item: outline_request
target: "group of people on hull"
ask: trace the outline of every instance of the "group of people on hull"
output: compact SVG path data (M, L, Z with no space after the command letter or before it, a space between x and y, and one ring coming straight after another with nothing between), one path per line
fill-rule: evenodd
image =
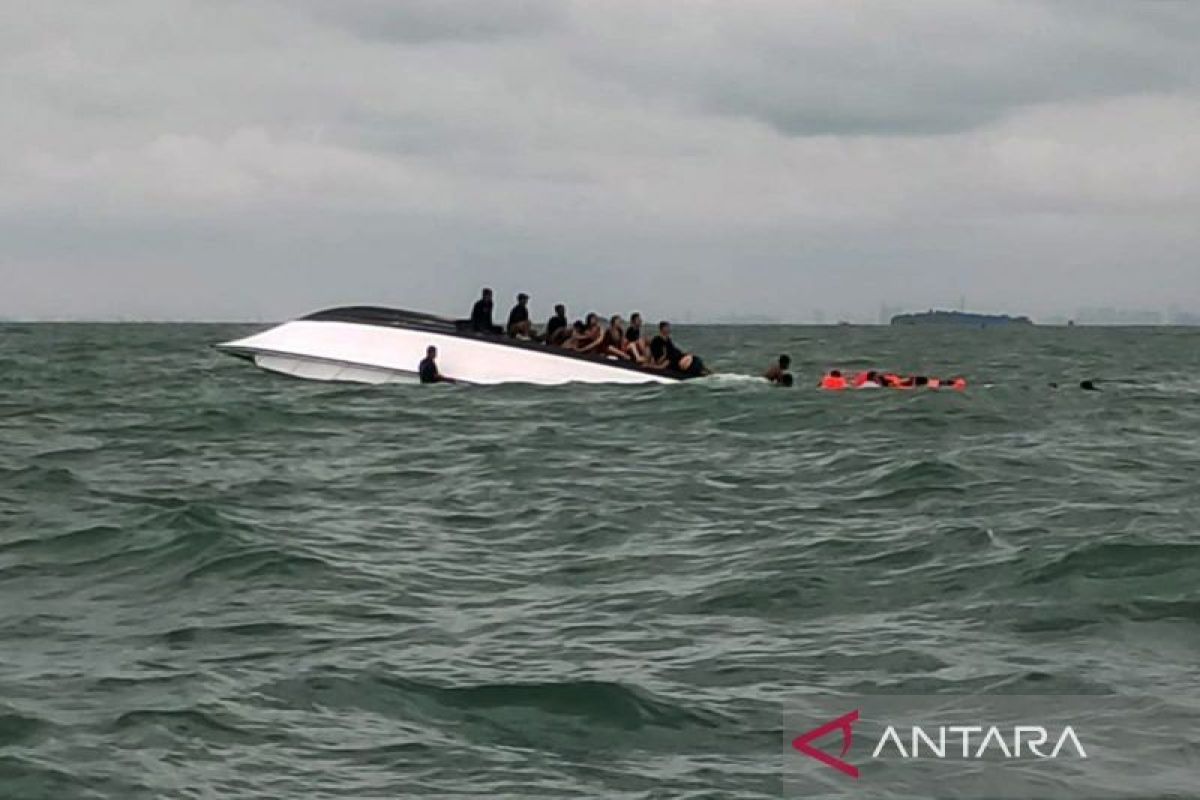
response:
M824 374L818 383L818 388L826 390L835 390L869 388L888 388L903 389L926 388L948 388L961 390L966 388L966 381L961 375L948 379L919 375L913 376L902 376L896 373L873 370L859 371L848 379L840 370L834 369ZM767 369L763 376L770 383L783 386L792 386L795 380L789 371L791 360L787 354L783 354Z
M656 336L643 335L641 314L637 312L631 314L627 325L620 315L612 315L604 326L598 313L589 312L584 319L569 322L564 304L555 304L554 313L540 333L532 324L528 307L529 295L522 293L517 294L517 301L509 313L506 325L502 328L493 323L494 303L492 290L485 287L471 311L470 326L473 332L507 336L511 338L537 342L575 352L628 361L644 368L676 371L692 377L711 374L699 357L681 350L672 339L670 322L659 321Z

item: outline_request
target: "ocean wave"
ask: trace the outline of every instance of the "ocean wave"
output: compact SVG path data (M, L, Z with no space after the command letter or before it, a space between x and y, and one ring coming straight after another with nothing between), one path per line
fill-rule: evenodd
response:
M50 725L40 718L17 712L11 709L0 705L0 747L11 747L21 745L29 745L48 732Z
M231 719L228 713L209 712L193 708L177 709L142 709L126 712L118 716L111 724L111 730L122 735L143 734L152 729L162 730L175 738L188 739L199 739L211 745L248 745L265 741L264 735L251 729L239 720Z
M1186 543L1164 543L1103 542L1083 545L1033 569L1026 577L1028 583L1041 584L1077 577L1099 580L1135 577L1162 577L1177 571L1200 572L1200 544Z
M470 685L442 685L373 671L348 675L314 675L277 682L257 689L262 693L292 704L329 707L366 707L385 712L389 709L403 716L416 711L433 720L450 712L455 719L462 712L478 719L498 710L514 710L532 714L572 717L591 725L620 729L701 727L712 728L721 725L721 718L716 714L660 698L645 690L619 683L590 680L547 682L486 683Z
M299 579L316 575L332 569L328 562L317 556L268 548L256 549L247 548L204 560L182 571L180 581L187 582L215 578L237 581L261 580L271 578Z
M74 551L92 551L112 545L127 538L127 532L121 527L105 524L96 524L54 533L42 538L28 538L5 542L0 542L0 554L13 553L29 554L38 553L48 557L67 557Z
M74 470L63 466L48 466L33 464L22 468L8 468L0 467L0 493L12 490L24 492L40 492L67 493L85 491L88 485Z
M98 775L95 770L82 770L78 762L67 757L49 764L45 757L22 755L0 755L0 786L5 790L5 796L18 800L60 800L67 798L82 800L108 800L115 797L131 800L149 800L163 796L145 784L107 775Z

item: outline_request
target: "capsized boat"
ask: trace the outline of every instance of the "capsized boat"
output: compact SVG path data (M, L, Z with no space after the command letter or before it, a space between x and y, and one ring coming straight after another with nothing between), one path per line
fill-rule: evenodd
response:
M418 366L430 345L437 347L439 372L455 381L474 384L524 383L550 385L573 383L674 383L692 377L681 372L644 367L627 360L577 352L536 342L472 331L469 322L413 311L367 306L330 308L268 329L248 337L215 345L223 352L250 360L263 369L307 379L371 383L418 381Z

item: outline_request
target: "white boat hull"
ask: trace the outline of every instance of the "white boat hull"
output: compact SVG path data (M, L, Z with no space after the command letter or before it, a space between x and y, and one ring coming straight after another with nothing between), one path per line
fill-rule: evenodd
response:
M572 383L676 383L676 377L633 368L621 362L577 355L538 345L504 343L494 338L434 330L439 325L454 324L447 320L416 328L323 319L302 319L288 322L249 337L216 345L223 351L250 358L263 369L308 379L370 383L409 382L417 380L418 366L430 344L438 349L437 361L441 374L457 381L474 384L523 383L549 385Z

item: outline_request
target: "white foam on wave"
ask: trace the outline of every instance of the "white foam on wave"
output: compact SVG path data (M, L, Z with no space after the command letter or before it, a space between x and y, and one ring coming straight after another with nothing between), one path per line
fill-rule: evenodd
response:
M763 385L770 385L760 376L751 375L736 373L716 373L695 380L708 384L736 384L759 383Z

